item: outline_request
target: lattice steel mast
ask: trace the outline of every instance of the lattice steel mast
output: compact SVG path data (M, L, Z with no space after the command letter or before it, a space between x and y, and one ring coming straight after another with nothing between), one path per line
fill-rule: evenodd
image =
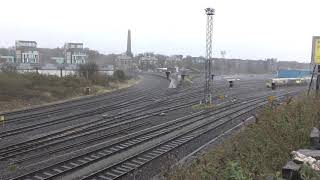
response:
M213 23L213 15L215 14L215 10L212 8L206 8L205 11L207 16L206 33L206 52L204 68L205 81L204 86L204 92L203 103L207 104L211 104L212 102L212 57L212 43Z

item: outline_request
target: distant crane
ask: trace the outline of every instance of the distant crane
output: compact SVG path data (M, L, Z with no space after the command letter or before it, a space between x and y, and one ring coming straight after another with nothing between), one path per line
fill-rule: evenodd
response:
M206 33L206 56L204 67L205 82L204 85L204 95L202 103L209 104L213 103L212 102L212 83L213 79L212 70L212 43L213 23L213 15L215 14L215 10L212 8L207 8L206 7L205 12L207 16Z

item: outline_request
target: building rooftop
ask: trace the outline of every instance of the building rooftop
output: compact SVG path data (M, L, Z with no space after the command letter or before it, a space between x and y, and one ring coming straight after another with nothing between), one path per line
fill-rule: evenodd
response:
M37 44L37 42L35 41L28 41L22 40L18 40L15 42L28 43L33 43Z
M65 43L64 48L67 49L83 49L83 43Z
M133 58L125 54L122 54L118 56L117 59L118 60L130 60Z
M70 44L75 45L83 45L83 43L76 43L71 42L67 43L64 44L69 44L72 45Z
M157 61L158 59L154 56L144 56L140 58L140 60L149 61Z
M37 46L37 42L35 41L28 41L18 40L15 42L15 46L18 47L29 47L36 48Z

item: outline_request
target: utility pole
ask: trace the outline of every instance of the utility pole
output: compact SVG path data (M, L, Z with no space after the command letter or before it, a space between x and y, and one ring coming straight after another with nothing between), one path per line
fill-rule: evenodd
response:
M317 71L316 75L317 73L316 87L316 95L318 98L319 94L320 80L320 65L316 65L317 67Z
M311 81L309 85L309 87L308 94L309 94L312 84L314 75L316 75L316 96L320 95L319 94L320 84L320 36L314 36L312 42L312 51L311 62L314 66L312 74ZM316 74L315 72L316 70Z
M212 83L213 79L212 70L212 43L213 23L213 15L215 14L215 10L212 8L207 8L206 7L205 12L207 16L206 33L206 57L204 67L204 77L205 75L204 92L203 103L207 104L211 104L212 102Z

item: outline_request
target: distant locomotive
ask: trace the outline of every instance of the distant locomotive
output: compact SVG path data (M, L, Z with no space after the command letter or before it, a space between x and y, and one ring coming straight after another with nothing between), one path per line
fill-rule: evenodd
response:
M266 86L270 88L272 88L284 86L289 86L306 85L309 83L310 83L311 78L309 77L311 73L311 71L309 70L278 70L276 74L276 78L271 79L267 81Z
M306 77L304 78L274 78L267 81L266 86L266 87L270 88L272 87L272 83L274 83L274 85L278 87L285 86L292 86L296 85L297 86L302 85L300 86L307 85L310 83L311 78L310 77Z

